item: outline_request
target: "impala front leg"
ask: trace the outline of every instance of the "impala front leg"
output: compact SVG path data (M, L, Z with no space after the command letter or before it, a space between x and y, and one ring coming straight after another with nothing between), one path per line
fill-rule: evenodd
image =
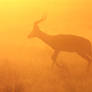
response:
M53 64L57 64L57 61L56 60L59 53L59 51L55 51L53 55L52 56Z

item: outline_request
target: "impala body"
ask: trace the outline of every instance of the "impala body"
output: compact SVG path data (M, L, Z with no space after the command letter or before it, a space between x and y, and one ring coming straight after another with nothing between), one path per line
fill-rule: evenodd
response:
M92 60L92 47L90 41L82 37L73 35L56 35L52 36L54 35L49 35L41 31L38 25L40 22L44 20L44 18L42 18L42 19L34 23L34 26L32 31L28 36L28 38L38 37L40 39L50 46L54 51L52 58L54 62L56 62L57 54L58 56L59 52L63 51L70 52L75 52L79 55L81 56L88 61L88 63L89 65Z

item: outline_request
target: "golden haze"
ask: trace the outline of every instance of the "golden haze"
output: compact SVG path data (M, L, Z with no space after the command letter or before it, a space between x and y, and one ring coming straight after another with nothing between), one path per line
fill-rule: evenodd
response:
M48 67L49 67L52 62L51 57L53 50L47 45L42 41L39 39L33 38L35 39L29 39L27 38L28 34L32 31L33 25L35 21L40 19L42 15L47 15L47 20L40 24L40 27L42 31L46 33L51 35L62 34L72 34L80 36L86 38L92 42L92 0L0 0L0 60L6 60L8 59L11 63L12 61L11 66L14 66L22 77L24 78L28 78L31 76L30 81L32 77L33 78L32 82L37 81L38 81L36 85L34 86L34 91L31 91L32 92L40 92L45 89L47 90L42 92L48 92L49 92L52 88L53 92L59 92L59 90L62 90L62 92L68 92L64 90L70 90L70 92L75 92L74 88L73 87L80 91L77 92L89 92L84 89L87 88L90 90L92 89L90 83L91 85L90 79L86 80L89 85L86 86L88 87L83 86L80 88L81 83L85 83L85 80L81 80L83 78L78 79L76 77L78 74L78 78L82 74L82 70L85 71L86 63L87 65L86 60L83 59L74 53L74 54L65 52L61 55L60 55L62 58L59 57L58 60L62 59L65 64L69 67L73 76L71 77L68 76L69 80L68 81L64 79L66 75L62 75L67 73L64 72L63 74L61 73L62 69L60 70L57 68L50 72ZM3 71L5 68L7 73L7 68L3 67ZM61 88L61 85L63 86L66 88ZM50 81L50 83L49 84L46 80ZM44 89L39 89L41 88L40 85ZM45 85L42 85L44 81ZM53 90L53 87L55 87L55 90ZM36 86L37 88L36 90L35 88ZM26 92L30 92L30 91L26 91ZM57 78L57 80L54 79ZM62 84L66 83L65 84L65 85Z
M31 30L33 26L34 21L39 19L42 15L47 14L47 20L43 23L41 25L41 29L45 32L51 34L64 34L62 33L69 34L74 34L83 36L86 38L91 39L92 21L92 11L91 13L92 7L92 1L90 0L52 0L14 0L0 0L0 38L1 46L0 44L1 52L0 52L2 56L8 58L8 55L14 53L18 48L22 48L26 49L26 47L32 45L30 40L27 39L27 36L30 31L31 33ZM34 45L37 44L39 45L41 43L35 43L34 41L32 42ZM16 49L15 51L13 50Z

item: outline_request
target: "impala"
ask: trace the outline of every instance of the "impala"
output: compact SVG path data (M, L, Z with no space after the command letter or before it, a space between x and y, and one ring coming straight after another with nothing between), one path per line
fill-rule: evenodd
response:
M61 51L71 52L75 52L82 57L87 60L89 66L92 60L92 51L91 53L92 47L90 41L82 37L73 35L62 35L64 34L58 35L50 35L45 33L41 31L38 25L39 23L45 20L45 18L41 18L41 19L35 22L34 25L32 32L28 35L28 38L31 38L36 37L40 39L47 44L49 45L47 46L50 46L54 51L53 56L52 54L52 59L54 62L55 63L56 63L56 59L58 55Z

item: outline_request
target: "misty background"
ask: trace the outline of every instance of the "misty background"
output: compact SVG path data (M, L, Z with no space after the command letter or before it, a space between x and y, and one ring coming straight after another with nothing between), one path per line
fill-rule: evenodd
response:
M92 92L92 86L91 88L92 82L92 69L90 66L89 72L86 72L87 66L87 61L75 53L61 52L58 57L57 60L59 64L63 67L56 67L58 66L51 67L53 62L51 58L51 56L53 53L53 49L50 47L45 43L39 39L38 38L28 39L27 37L32 30L34 22L39 19L44 15L47 15L47 20L40 24L40 29L44 32L50 35L65 34L71 34L80 36L86 38L92 43L92 1L90 0L43 0L30 0L1 0L0 3L0 92L12 92L8 90L15 90L16 88L16 92Z

